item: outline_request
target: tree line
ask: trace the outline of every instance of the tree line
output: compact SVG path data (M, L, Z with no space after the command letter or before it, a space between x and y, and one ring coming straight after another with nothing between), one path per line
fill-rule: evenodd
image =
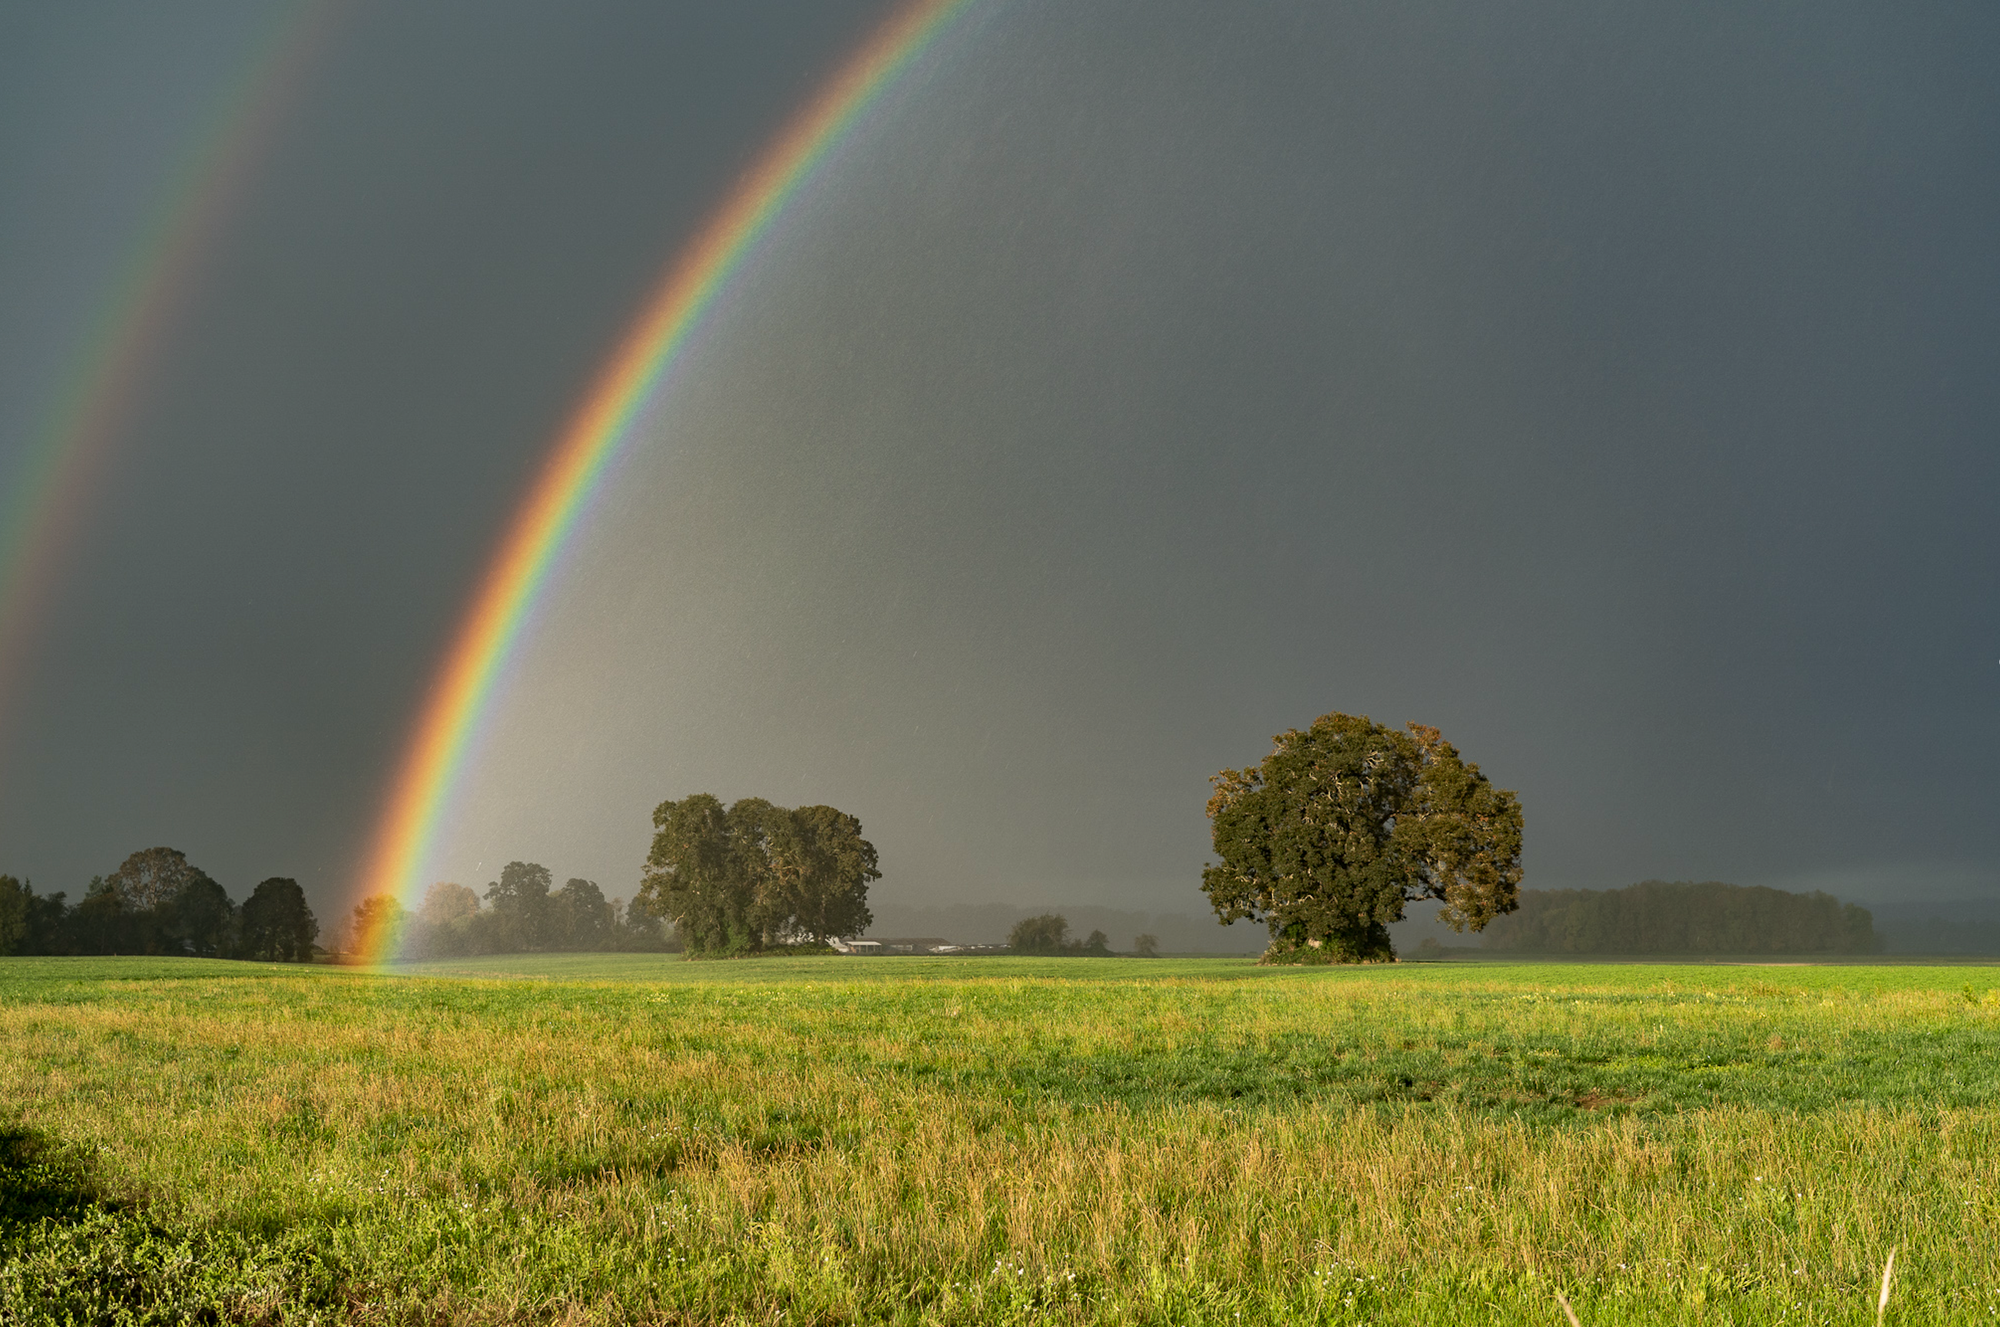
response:
M860 934L873 920L866 905L868 885L881 877L876 850L862 835L860 820L831 806L782 807L755 797L725 807L709 793L661 803L641 886L629 902L607 898L598 883L575 877L556 889L552 871L537 862L510 861L481 896L457 882L435 883L413 913L389 895L371 896L354 908L340 942L348 955L391 953L413 959L528 951L689 951L696 954L756 953L822 943L831 936ZM83 898L72 904L65 893L42 895L12 876L0 875L0 955L171 955L310 962L321 928L296 880L267 878L239 906L221 885L174 848L158 847L131 854L111 875L93 878Z
M432 885L414 913L388 895L371 896L352 910L345 949L360 956L390 953L411 960L516 952L686 951L697 956L756 954L823 945L828 937L860 934L873 920L866 906L868 884L881 877L876 850L861 834L860 820L831 806L782 807L760 798L745 798L727 807L706 793L661 803L653 815L655 831L639 889L629 901L606 898L598 883L577 877L555 889L553 873L540 863L511 861L481 895L450 881Z
M462 884L442 881L431 886L414 914L386 895L371 896L354 909L349 928L348 951L367 954L389 952L411 961L514 952L665 952L678 947L659 918L634 899L629 905L606 897L597 883L574 877L557 889L550 869L538 863L513 861L485 889L485 907L479 894Z
M310 962L320 927L298 883L289 877L271 877L259 883L239 906L224 888L175 849L156 847L131 854L110 876L93 877L82 899L71 905L63 891L43 896L13 876L0 875L0 955L174 955Z
M1519 895L1519 910L1493 921L1483 937L1483 948L1510 952L1586 954L1870 954L1881 950L1870 911L1822 892L1795 893L1759 886L1650 880L1619 889L1527 890Z

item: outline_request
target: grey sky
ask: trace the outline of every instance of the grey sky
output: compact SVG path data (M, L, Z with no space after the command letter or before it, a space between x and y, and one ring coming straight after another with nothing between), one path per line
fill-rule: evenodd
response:
M1261 758L1270 734L1333 708L1435 724L1524 801L1531 886L1617 885L1652 875L1833 888L1851 898L1995 892L2000 603L1997 24L1986 7L1016 3L985 5L845 151L734 288L569 554L503 695L441 846L437 875L480 885L516 856L629 891L658 799L699 791L834 803L859 814L884 855L883 897L938 904L1003 898L1194 910L1208 773ZM164 351L12 706L0 805L1 867L71 891L136 847L173 843L240 894L263 874L295 874L330 904L349 877L421 691L479 569L555 428L668 257L775 128L885 10L876 5L514 6L360 6L343 20ZM0 446L17 449L145 206L157 157L202 106L263 10L247 5L163 12L13 15L0 49L0 286Z

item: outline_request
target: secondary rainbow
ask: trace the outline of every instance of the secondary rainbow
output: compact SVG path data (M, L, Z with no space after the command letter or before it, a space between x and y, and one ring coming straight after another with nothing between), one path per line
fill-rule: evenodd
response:
M490 565L429 693L382 815L358 891L362 897L387 894L413 904L440 820L483 712L553 565L608 466L633 433L633 425L709 308L797 193L881 96L969 4L969 0L917 0L885 23L769 146L694 240L681 252L564 429ZM386 937L362 944L379 958Z
M332 27L332 0L299 0L279 12L248 52L237 77L221 91L206 122L170 179L160 205L115 281L51 410L9 481L0 513L0 698L23 660L40 603L49 595L64 551L81 525L88 493L127 417L172 316L214 244L243 186Z

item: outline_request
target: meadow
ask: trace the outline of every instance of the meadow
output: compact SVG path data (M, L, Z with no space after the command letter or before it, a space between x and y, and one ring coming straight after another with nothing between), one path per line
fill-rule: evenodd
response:
M1898 1249L1890 1323L2000 1321L2000 973L1984 968L1417 964L1351 969L1262 969L1243 959L802 959L693 963L655 955L517 956L387 971L158 959L0 959L0 1321L1210 1323L1562 1324L1561 1291L1587 1327L1627 1323L1870 1323L1888 1249Z

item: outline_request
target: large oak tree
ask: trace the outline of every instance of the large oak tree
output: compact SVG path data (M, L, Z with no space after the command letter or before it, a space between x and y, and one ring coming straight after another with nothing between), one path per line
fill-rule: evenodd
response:
M1335 713L1274 737L1274 751L1259 765L1218 773L1208 808L1218 861L1203 872L1203 887L1221 921L1248 919L1267 923L1273 938L1268 961L1387 962L1395 955L1386 926L1403 918L1408 901L1427 898L1443 902L1440 918L1457 930L1476 930L1517 905L1523 821L1515 793L1495 787L1435 729L1412 723L1399 733L1367 718Z

